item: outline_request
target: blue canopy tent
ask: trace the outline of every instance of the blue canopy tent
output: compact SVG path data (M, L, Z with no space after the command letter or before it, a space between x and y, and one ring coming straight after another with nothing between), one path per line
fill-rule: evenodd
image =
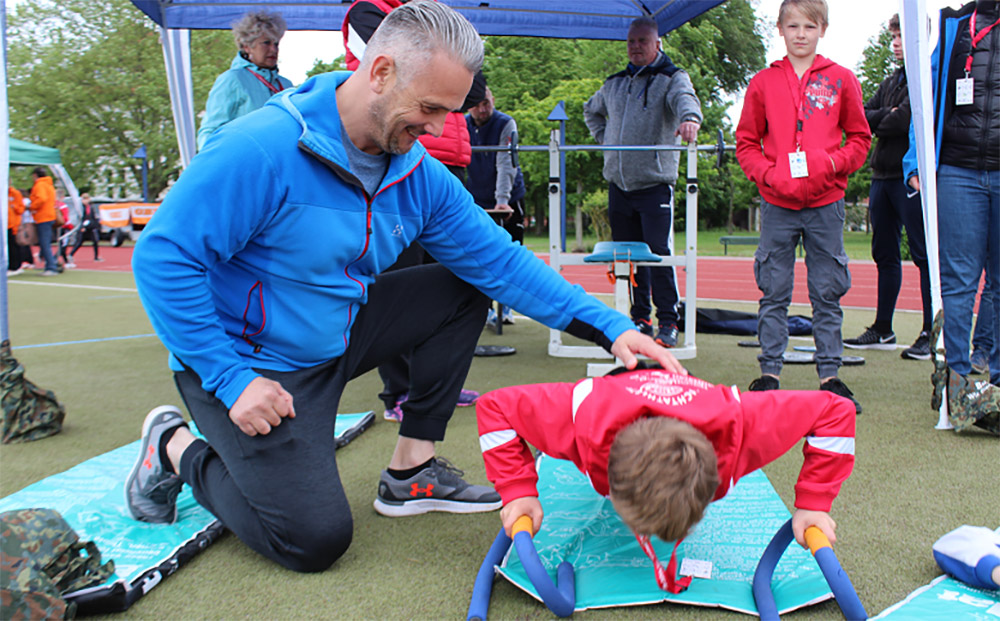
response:
M624 40L629 23L637 17L647 16L655 20L662 35L718 5L725 0L577 0L573 2L539 2L535 0L442 0L447 4L466 16L482 35L496 35L614 40ZM227 29L247 11L265 9L280 12L291 30L339 30L352 0L132 0L133 4L160 26L182 163L186 166L195 153L195 120L190 69L189 29Z

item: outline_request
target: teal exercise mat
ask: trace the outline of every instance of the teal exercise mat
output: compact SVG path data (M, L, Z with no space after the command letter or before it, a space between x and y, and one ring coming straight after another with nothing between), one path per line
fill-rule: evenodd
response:
M678 563L682 573L691 568L700 570L688 590L674 595L661 590L656 584L652 564L614 510L610 500L595 493L587 478L570 462L544 457L539 459L539 493L545 516L541 530L534 538L535 547L551 578L555 579L555 569L561 561L569 561L575 568L576 610L667 602L721 608L757 615L752 590L752 577L765 547L791 515L761 470L744 477L725 498L710 505L703 520L678 548ZM778 610L783 613L832 598L832 593L810 552L795 544L789 546L775 570L772 585ZM518 587L538 598L513 545L498 571ZM654 546L664 566L668 563L673 545L654 538Z
M194 500L190 487L185 485L178 497L178 518L174 524L149 524L133 520L124 502L124 483L136 460L141 443L137 441L85 461L69 470L50 476L0 500L0 512L29 508L51 508L59 512L84 541L95 541L104 561L115 561L115 573L103 584L65 594L64 599L76 602L79 616L123 611L216 540L225 530L221 523ZM338 414L335 429L337 447L348 443L372 424L375 415L371 411L354 414ZM198 434L195 424L189 423L191 430Z
M929 583L915 590L902 601L887 608L872 620L905 621L983 621L1000 619L1000 591L980 589L969 585L946 575L942 575ZM930 549L925 552L929 563L934 563Z

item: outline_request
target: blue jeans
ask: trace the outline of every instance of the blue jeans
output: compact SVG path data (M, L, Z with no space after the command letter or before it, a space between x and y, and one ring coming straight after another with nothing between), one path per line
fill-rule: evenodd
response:
M58 266L52 251L53 231L53 221L41 223L36 223L36 228L40 253L45 265L43 270L58 272Z
M983 299L1000 299L1000 171L966 169L943 164L938 167L938 228L942 302L945 318L943 334L948 365L954 372L964 376L971 372L969 343L974 302L981 274L986 269L989 295L984 294ZM1000 368L1000 352L998 346L1000 331L1000 313L993 312L992 321L982 329L992 331L993 345L990 355L991 370L995 376Z
M820 379L837 376L843 349L841 329L843 314L839 300L850 288L851 280L843 238L845 204L843 199L821 207L794 210L773 205L761 199L761 239L755 254L755 278L762 295L759 303L758 330L761 352L758 358L762 374L780 375L783 364L783 356L788 340L787 311L792 299L795 263L795 249L801 236L804 244L808 291L813 313L813 335L816 348L815 359Z

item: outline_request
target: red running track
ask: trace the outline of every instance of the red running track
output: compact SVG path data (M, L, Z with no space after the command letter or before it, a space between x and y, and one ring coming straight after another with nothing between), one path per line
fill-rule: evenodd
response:
M752 257L701 257L698 261L698 298L707 300L758 301L760 293L754 280ZM844 307L874 308L877 294L877 276L875 264L871 261L851 261L852 288L841 300ZM101 246L100 251L103 262L94 262L91 247L87 245L79 249L75 258L78 268L111 271L130 271L132 246L118 247ZM571 282L582 285L588 292L613 294L613 286L607 279L607 265L589 266L566 266L562 274ZM918 270L911 262L903 265L903 281L897 304L897 309L919 311L921 307ZM796 261L795 285L792 303L809 305L804 259ZM677 268L678 285L682 295L685 291L685 277L683 268ZM538 254L544 260L548 260L548 254Z

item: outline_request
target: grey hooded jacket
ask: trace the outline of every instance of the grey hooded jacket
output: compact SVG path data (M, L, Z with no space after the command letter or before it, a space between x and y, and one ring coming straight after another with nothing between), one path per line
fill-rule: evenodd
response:
M591 134L599 144L619 145L680 144L680 137L675 135L680 122L689 121L702 122L700 103L688 74L675 66L661 50L654 62L646 66L637 68L630 63L626 69L607 78L603 85L584 105L584 117ZM605 151L604 156L603 177L625 191L641 190L661 183L674 184L678 175L679 151Z

